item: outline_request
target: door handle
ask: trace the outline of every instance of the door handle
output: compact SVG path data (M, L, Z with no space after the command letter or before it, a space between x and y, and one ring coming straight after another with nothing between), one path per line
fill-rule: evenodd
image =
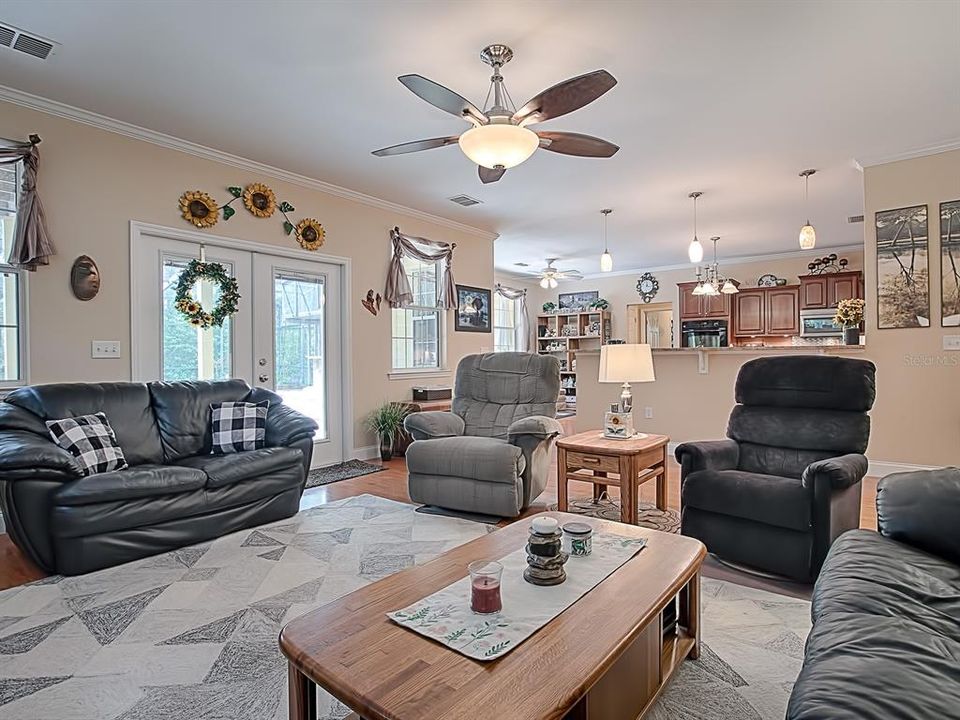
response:
M261 373L258 378L259 382L264 383L266 383L269 379L268 375Z

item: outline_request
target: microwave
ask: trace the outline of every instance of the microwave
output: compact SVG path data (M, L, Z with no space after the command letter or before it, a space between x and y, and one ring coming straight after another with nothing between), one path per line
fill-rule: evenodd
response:
M682 321L681 326L681 346L685 348L697 348L728 347L728 320L702 320L700 321Z
M834 323L835 309L813 309L811 310L801 310L800 315L800 337L843 337L843 328Z

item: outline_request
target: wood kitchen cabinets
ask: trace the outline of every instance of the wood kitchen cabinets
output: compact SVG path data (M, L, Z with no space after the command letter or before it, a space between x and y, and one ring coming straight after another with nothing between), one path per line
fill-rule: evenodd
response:
M721 294L714 296L698 296L693 294L693 290L697 283L692 281L687 283L678 283L680 306L680 320L691 320L709 318L722 319L729 318L731 311L731 295Z
M800 278L800 310L835 308L840 300L854 298L863 298L863 286L862 271L851 271L812 276L804 276Z
M733 333L734 337L755 336L782 336L799 335L799 314L801 295L801 285L784 286L744 289L734 296Z

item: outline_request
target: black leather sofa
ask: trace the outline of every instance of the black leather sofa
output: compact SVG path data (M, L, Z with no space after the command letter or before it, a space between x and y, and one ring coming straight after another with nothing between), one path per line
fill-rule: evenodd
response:
M56 384L27 387L10 392L0 406L0 502L10 538L42 569L63 574L80 574L217 537L224 534L296 514L311 459L316 422L284 405L278 395L260 388L252 389L241 379L217 382L187 382ZM130 467L120 471L84 476L74 458L53 442L43 421L101 412L107 415ZM266 401L272 402L267 417L266 448L227 455L211 455L210 403L228 401Z
M946 468L941 470L895 474L881 479L877 496L878 532L857 529L844 534L833 545L814 588L812 600L813 627L807 641L803 665L788 704L787 720L888 720L892 718L924 720L960 718L960 468Z
M681 465L681 533L701 540L712 554L724 560L804 582L813 582L834 539L847 530L859 527L861 483L869 465L864 455L869 437L871 408L875 397L875 366L869 361L837 357L803 355L766 357L748 361L739 370L735 391L737 404L731 412L725 440L679 444L674 456Z

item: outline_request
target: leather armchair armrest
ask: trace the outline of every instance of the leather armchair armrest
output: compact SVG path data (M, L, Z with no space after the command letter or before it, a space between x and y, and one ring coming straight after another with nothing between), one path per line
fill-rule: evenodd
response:
M463 435L465 424L461 417L451 412L433 411L411 413L404 420L404 427L414 440L426 440L438 438L459 436Z
M51 479L64 481L81 477L83 473L80 466L74 457L51 440L32 432L21 430L2 430L0 434L0 480Z
M950 467L942 469L891 474L881 479L878 486L877 503L878 529L882 535L932 553L960 565L960 468Z
M803 487L813 490L820 477L828 483L832 491L844 490L860 482L867 473L868 463L866 457L861 454L854 453L813 462L807 466L802 475L801 480Z
M319 426L314 420L284 404L281 397L275 393L264 388L256 387L251 389L244 399L245 402L257 403L266 400L270 402L266 423L265 444L270 447L287 447L303 439L313 436Z
M508 433L511 443L515 444L514 437L520 435L527 435L536 437L542 440L558 436L562 433L562 426L556 419L545 416L529 416L518 420L512 423L508 428Z
M731 439L691 442L680 444L675 451L675 458L681 465L683 478L690 473L702 470L733 470L737 468L739 463L739 446L737 442Z

